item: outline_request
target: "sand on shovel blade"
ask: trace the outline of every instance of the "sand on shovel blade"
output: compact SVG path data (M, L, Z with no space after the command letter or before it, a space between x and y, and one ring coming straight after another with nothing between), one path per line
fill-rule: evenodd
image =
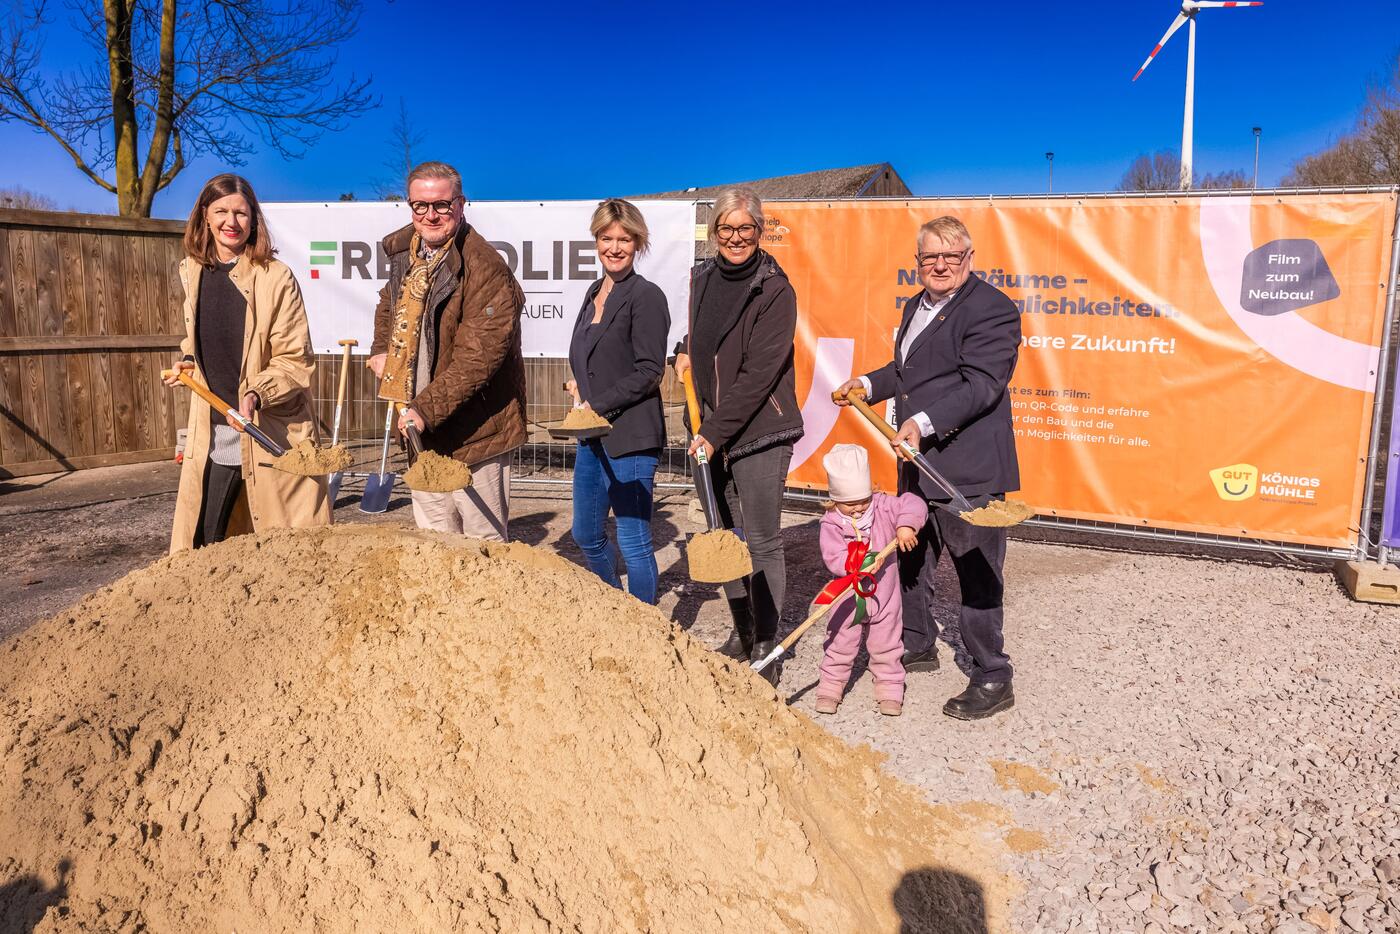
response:
M441 534L363 525L245 535L162 559L5 642L0 661L0 877L35 885L0 885L0 920L23 916L64 878L62 905L40 905L35 931L323 931L894 932L910 917L928 931L1005 931L1010 881L997 869L1007 855L1000 828L959 804L936 806L885 773L874 751L848 746L785 704L749 666L714 654L659 613L559 557L519 544L489 544Z
M1009 527L1017 525L1035 515L1035 510L1023 502L1014 500L992 500L982 507L960 514L960 518L972 525L983 527Z
M459 490L471 485L472 477L470 469L464 464L451 458L443 456L431 451L424 451L418 455L414 464L403 475L402 479L410 489L422 492L444 493Z
M585 407L577 407L570 410L558 427L562 429L574 430L581 429L610 428L612 424L592 409Z
M697 582L724 583L744 577L752 573L751 559L747 546L734 532L726 529L717 529L699 533L693 536L687 544L686 554L691 578Z
M273 459L271 464L274 468L287 473L302 476L317 476L326 475L347 469L353 461L353 457L344 446L336 445L318 448L311 439L304 439L286 451L284 455Z

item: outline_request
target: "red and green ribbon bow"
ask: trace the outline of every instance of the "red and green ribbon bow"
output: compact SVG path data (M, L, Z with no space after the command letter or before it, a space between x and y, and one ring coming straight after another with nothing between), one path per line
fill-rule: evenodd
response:
M869 553L869 542L857 540L849 542L844 575L833 580L824 587L813 602L814 607L832 603L850 586L856 591L855 611L851 621L853 625L863 623L867 614L866 599L875 593L877 582L873 574L866 570L874 565L875 555Z

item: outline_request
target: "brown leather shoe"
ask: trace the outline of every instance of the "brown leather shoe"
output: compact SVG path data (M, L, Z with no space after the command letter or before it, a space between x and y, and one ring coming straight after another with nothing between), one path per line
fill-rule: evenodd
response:
M1014 695L1011 682L987 682L985 683L970 683L965 691L947 701L943 708L943 713L950 717L962 720L976 720L992 716L1014 706Z

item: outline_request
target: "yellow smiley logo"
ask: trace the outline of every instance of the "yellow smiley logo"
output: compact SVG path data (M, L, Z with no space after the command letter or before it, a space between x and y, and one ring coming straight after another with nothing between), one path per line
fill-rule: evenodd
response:
M1258 482L1258 469L1254 466L1245 462L1210 470L1210 477L1220 498L1227 501L1239 501L1251 498L1257 492Z

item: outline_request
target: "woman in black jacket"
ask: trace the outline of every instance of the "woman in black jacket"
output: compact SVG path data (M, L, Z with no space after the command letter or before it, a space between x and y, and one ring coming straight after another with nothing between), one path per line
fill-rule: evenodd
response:
M613 425L604 438L579 442L573 478L573 535L591 569L614 587L622 587L604 530L609 510L616 516L618 547L626 567L629 593L648 604L657 602L657 568L651 533L654 474L666 435L659 387L665 363L665 348L671 320L664 292L634 271L634 260L648 248L648 230L641 212L627 200L611 199L600 204L590 225L605 276L589 289L575 324L570 350L570 364L574 377L569 386L581 406L590 407Z
M692 282L689 332L677 347L676 372L691 368L701 408L701 427L690 448L692 455L702 447L710 457L721 518L726 526L741 528L753 562L752 576L724 585L735 631L720 650L731 657L761 659L773 650L785 592L785 562L781 532L781 505L793 444L803 435L802 420L796 399L793 354L797 311L794 291L776 259L758 247L765 226L760 198L747 189L728 189L718 196L709 230L719 254L699 267ZM778 666L769 666L764 675L776 682Z

